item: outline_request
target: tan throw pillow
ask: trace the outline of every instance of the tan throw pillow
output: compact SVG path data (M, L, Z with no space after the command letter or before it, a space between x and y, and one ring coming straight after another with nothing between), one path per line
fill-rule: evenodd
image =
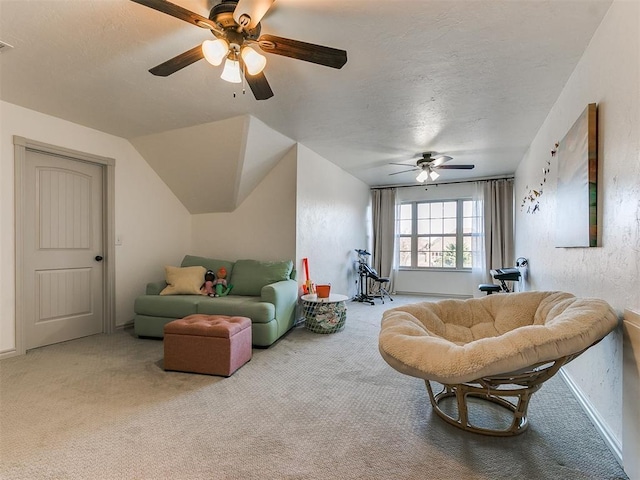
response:
M181 267L165 266L165 280L168 285L160 293L160 295L177 295L200 294L200 289L204 281L204 276L206 272L205 268L201 266Z

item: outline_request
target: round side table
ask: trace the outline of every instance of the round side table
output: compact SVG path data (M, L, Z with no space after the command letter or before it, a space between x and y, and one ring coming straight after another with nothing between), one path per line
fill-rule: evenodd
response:
M301 297L302 303L303 315L305 319L305 327L309 330L315 333L328 334L337 332L344 327L346 320L346 313L347 309L345 303L350 297L340 294L332 294L327 298L318 298L316 294L308 294Z

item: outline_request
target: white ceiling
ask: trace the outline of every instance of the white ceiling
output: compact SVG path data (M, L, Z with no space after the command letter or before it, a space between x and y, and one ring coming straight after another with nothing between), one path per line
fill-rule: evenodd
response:
M442 171L441 181L488 177L513 173L610 5L611 0L454 0L432 1L404 0L278 0L262 22L262 32L348 50L348 64L338 70L270 54L265 73L276 96L260 103L250 93L233 97L235 86L219 79L220 69L201 61L165 78L152 76L147 70L211 37L208 31L127 0L0 0L0 40L16 47L0 54L0 99L129 139L249 114L338 165L370 185L414 184L415 173L388 176L404 168L388 162L414 162L422 151L434 151L455 157L450 163L475 163L474 171ZM173 0L178 4L206 17L213 2L203 0Z

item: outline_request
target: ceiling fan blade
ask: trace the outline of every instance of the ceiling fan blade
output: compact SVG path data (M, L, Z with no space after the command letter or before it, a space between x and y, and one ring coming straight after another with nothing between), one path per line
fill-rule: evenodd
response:
M390 162L387 164L392 165L407 166L411 166L411 165L404 163L400 163Z
M290 39L266 34L260 36L258 40L260 48L266 52L284 56L317 64L334 68L339 69L347 62L347 51Z
M274 95L272 90L263 72L253 75L246 74L245 76L246 80L249 85L256 100L265 100L270 98Z
M391 175L395 175L409 172L413 171L420 170L419 168L412 168L412 169L401 171L388 174Z
M468 170L472 169L476 166L474 165L441 165L434 168L441 169L459 169Z
M236 22L237 23L247 29L254 29L273 4L275 0L239 0L233 13L233 17Z
M446 162L447 162L453 159L453 157L444 155L440 155L438 156L432 157L434 161L430 162L432 166L439 166Z
M204 57L202 51L202 45L197 45L197 46L153 68L148 71L154 75L166 77L176 72L181 69L186 67L200 60Z
M143 5L200 27L218 30L217 26L209 19L189 10L165 0L130 0L136 3Z

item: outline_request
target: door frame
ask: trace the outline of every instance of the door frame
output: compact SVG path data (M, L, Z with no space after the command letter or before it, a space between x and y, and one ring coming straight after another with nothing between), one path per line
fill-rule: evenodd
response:
M26 351L25 328L26 322L23 311L23 306L26 299L24 284L24 255L23 240L25 233L23 210L26 204L25 191L25 164L27 151L33 151L81 162L91 163L100 166L103 172L103 242L104 256L103 279L103 333L113 333L115 327L115 159L96 155L56 146L14 135L15 203L15 345L17 355L24 355Z

